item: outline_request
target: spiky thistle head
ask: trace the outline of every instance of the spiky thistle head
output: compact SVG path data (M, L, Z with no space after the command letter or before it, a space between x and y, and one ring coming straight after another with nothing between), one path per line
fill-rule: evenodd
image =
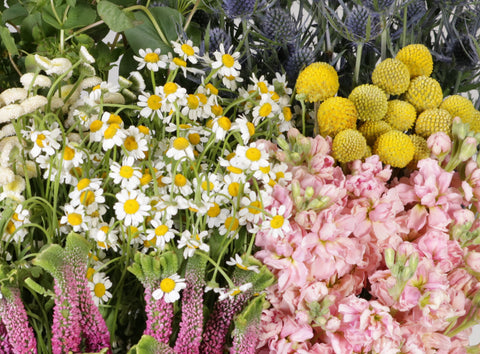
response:
M295 81L300 71L301 70L311 64L315 61L315 51L311 47L307 46L296 45L291 47L288 58L285 63L284 67L288 77L289 81Z
M294 19L291 14L284 9L279 7L273 7L268 9L262 19L262 30L266 37L280 44L285 44L293 42L298 36L297 27L296 23Z
M352 37L353 41L365 41L371 40L377 37L381 32L381 28L380 21L378 15L370 12L366 7L362 6L355 6L348 14L345 20L345 25L349 33Z
M391 6L395 1L396 0L362 0L362 4L370 10L375 12L379 12L379 13L388 11Z
M240 18L249 18L253 14L257 0L223 0L223 4L222 6L224 10L227 17L231 19Z
M220 46L220 44L223 44L224 48L227 49L231 47L232 43L231 37L230 36L223 28L215 27L210 30L209 35L209 52L212 53L219 50Z

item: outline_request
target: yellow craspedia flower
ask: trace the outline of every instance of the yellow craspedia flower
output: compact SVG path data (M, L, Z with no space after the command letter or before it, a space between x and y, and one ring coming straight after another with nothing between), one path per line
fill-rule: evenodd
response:
M376 141L373 150L374 153L379 156L380 160L384 163L395 167L402 168L407 166L412 161L415 150L414 144L408 135L397 130L392 130L381 135Z
M353 161L362 158L365 154L367 145L365 139L362 134L358 131L354 129L347 129L338 133L335 137L332 144L332 153L334 158L338 161L342 163Z
M417 166L418 161L429 157L430 155L430 151L428 147L426 139L418 135L414 134L409 136L413 144L415 149L413 158L411 162L409 163L407 167L411 169L415 169Z
M357 111L353 102L347 98L339 97L332 97L325 100L320 106L317 113L317 117L319 129L319 133L323 136L329 136L333 137L342 130L349 129L353 129L356 127Z
M440 108L431 108L433 109L428 109L421 113L417 118L415 126L415 133L427 139L432 134L438 132L443 132L449 135L451 134L451 129L453 118L448 111Z
M382 119L378 121L368 121L363 124L358 129L363 135L366 139L368 145L373 145L377 138L381 135L388 131L392 130L392 126Z
M475 110L471 121L470 124L470 130L475 132L476 133L480 133L480 111L476 110Z
M347 99L349 99L354 102L356 108L358 113L358 119L365 121L381 120L385 115L387 111L387 96L383 90L376 85L368 84L364 84L354 88Z
M438 107L441 103L443 99L443 94L442 89L438 81L430 77L424 76L418 76L411 81L408 89L405 94L405 99L415 107L418 112L424 111L424 110Z
M378 64L372 72L372 80L373 84L381 88L388 94L395 95L399 95L403 93L408 89L410 82L410 75L408 67L401 61L396 59L388 58Z
M296 86L297 94L306 94L306 100L312 102L323 101L330 97L335 96L339 88L339 84L338 75L335 69L330 64L323 62L315 62L306 67L299 75L297 79Z
M387 112L384 120L388 123L395 129L401 131L405 131L411 129L416 119L417 115L415 107L411 104L405 101L399 100L392 100L388 102Z
M419 76L430 76L433 70L433 59L431 54L428 48L421 44L411 44L401 49L397 54L395 58L403 62L408 68L410 73L410 77L413 78Z
M463 123L470 123L473 117L475 110L473 103L467 98L459 95L452 95L445 98L439 107L446 110L454 117L460 117Z

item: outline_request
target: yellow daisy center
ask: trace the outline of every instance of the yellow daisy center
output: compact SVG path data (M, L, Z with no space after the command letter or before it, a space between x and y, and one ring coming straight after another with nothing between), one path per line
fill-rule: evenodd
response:
M260 167L260 171L264 173L264 174L268 174L269 173L271 168L270 167L269 165L265 167Z
M229 172L236 174L242 174L243 172L244 171L240 168L233 166L228 166L227 169Z
M77 184L77 189L80 190L81 190L89 186L90 182L90 179L86 178L84 178L80 180Z
M233 182L229 184L228 189L228 193L233 197L239 196L238 195L240 186L238 182Z
M258 82L257 86L258 86L261 93L267 93L268 91L267 85L263 82Z
M16 228L13 222L11 221L9 221L6 228L6 232L11 235L12 234L15 232Z
M140 182L142 186L147 185L153 179L151 174L147 172L145 173L144 173L140 179Z
M104 135L105 139L112 139L115 135L118 129L119 129L119 125L114 123L114 124L109 125L109 127L105 130Z
M123 166L120 168L119 175L122 177L128 179L132 177L134 173L134 169L130 166Z
M209 209L207 213L208 216L213 217L217 217L220 213L220 208L218 204L217 203L213 203L215 204L211 207Z
M194 55L194 50L190 45L186 44L182 44L181 48L184 53L188 56L190 56Z
M289 122L292 118L292 113L290 107L283 107L282 110L284 117L285 121Z
M140 206L138 202L134 199L130 199L126 201L124 205L124 211L128 214L134 214L139 210Z
M94 273L95 273L95 269L91 267L90 266L87 270L86 274L86 278L89 279L91 279L92 278Z
M248 267L242 264L238 263L236 263L236 266L241 269L244 270L248 270Z
M207 181L203 181L201 185L202 189L206 191L212 191L214 187L214 184L211 182Z
M150 133L150 132L149 128L143 125L140 125L137 127L141 133L145 135L149 135Z
M176 174L175 179L175 185L179 187L182 187L186 185L187 183L187 179L181 174Z
M80 198L81 203L86 206L91 205L95 200L95 196L94 192L88 190L81 193Z
M162 280L160 284L160 289L165 293L169 293L174 290L176 284L175 281L169 278L166 278Z
M158 236L163 236L168 232L169 228L165 225L161 225L155 228L155 235Z
M284 217L280 215L275 215L272 219L270 223L271 227L275 229L281 228L283 226L284 222Z
M177 137L173 142L173 147L177 150L183 150L187 149L190 144L189 143L187 139L183 137Z
M157 53L147 53L144 57L145 62L151 63L155 63L159 61L159 57Z
M106 289L105 285L102 283L97 283L96 285L95 283L94 290L95 296L99 298L103 297L105 295Z
M218 89L210 83L206 85L206 89L207 87L211 92L214 95L218 95Z
M169 95L175 93L177 90L177 84L172 82L169 82L164 85L164 91L165 95Z
M246 152L246 157L251 161L256 161L260 160L261 156L261 153L259 149L258 148L250 147Z
M107 234L109 230L109 226L105 225L101 227L100 226L100 230L106 234Z
M253 201L248 208L248 211L252 214L256 214L260 213L260 208L261 210L262 205L260 201Z
M223 65L229 68L233 67L235 63L235 61L233 57L229 54L223 54L222 57L222 61Z
M43 134L39 134L37 135L36 144L41 148L45 147L43 142L46 138L47 137Z
M192 145L196 145L200 143L200 135L197 133L192 133L188 135L188 139L189 141Z
M155 111L160 109L162 105L161 101L161 97L157 95L151 95L147 100L147 106L151 109Z
M63 158L64 160L71 161L75 156L75 150L71 148L68 146L66 146L64 151Z
M230 119L224 116L218 119L218 124L223 130L228 131L231 127L231 123Z
M177 65L182 67L186 67L187 65L186 61L185 61L180 58L176 57L171 61Z
M187 98L187 104L190 109L197 109L199 105L199 99L196 95L190 94L189 94Z
M253 136L255 133L255 127L252 122L248 122L246 123L250 136Z
M231 230L232 231L238 229L239 225L239 222L237 218L230 216L229 218L228 216L224 223L225 226L227 230Z
M259 115L262 117L267 117L272 111L272 107L270 103L264 103L259 110Z
M73 226L77 226L81 224L83 220L82 217L82 215L77 213L70 213L67 218L69 224Z
M120 125L123 122L120 116L115 114L110 114L109 118L107 122L108 124L112 124L115 123Z
M99 120L95 120L91 122L90 127L90 131L92 132L96 132L100 130L103 125L103 122ZM37 143L38 145L38 142Z
M138 148L138 144L134 136L129 136L125 139L124 144L125 147L128 151L132 151L137 149Z

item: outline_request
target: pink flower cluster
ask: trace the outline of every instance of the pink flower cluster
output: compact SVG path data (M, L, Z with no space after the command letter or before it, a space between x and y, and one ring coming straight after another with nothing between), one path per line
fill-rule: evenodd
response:
M281 237L262 227L257 234L256 244L260 249L255 255L277 276L278 282L267 289L267 299L271 305L262 315L258 353L408 353L466 353L470 328L479 318L477 311L480 269L480 247L475 245L478 223L473 216L480 197L480 170L475 160L469 159L461 172L446 172L434 157L418 162L418 169L400 179L392 177L392 168L382 165L377 156L352 162L342 170L330 155L331 140L318 136L313 139L303 137L295 130L290 130L289 137L291 148L271 147L271 156L287 163L293 179L287 186L275 185L271 203L265 207L266 213L284 206L290 227Z

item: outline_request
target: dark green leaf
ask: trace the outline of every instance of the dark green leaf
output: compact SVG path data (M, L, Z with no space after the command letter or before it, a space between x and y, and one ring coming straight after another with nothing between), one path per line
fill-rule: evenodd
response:
M76 6L76 0L66 0L67 5L68 5L73 8L74 7Z
M42 12L42 17L44 21L55 28L60 29L62 29L63 24L58 22L56 17L51 8L49 5L45 5ZM59 16L63 15L64 12L66 8L66 5L61 5L63 6L56 7L56 13L60 15Z
M97 6L98 13L102 19L109 27L112 31L117 32L122 32L135 26L134 17L132 13L127 13L121 10L121 8L114 4L106 0L102 0Z
M178 39L177 29L182 27L183 17L177 10L166 7L159 7L150 9L150 10L164 36L166 37L168 44L164 42L153 24L144 13L137 12L135 15L136 19L142 22L142 24L126 31L125 34L129 43L135 52L138 53L138 50L142 48L151 48L153 49L160 48L163 54L171 51L170 41Z
M18 25L20 21L28 15L28 11L20 4L16 4L11 7L6 9L2 14L2 22L3 24L9 21L14 24Z
M11 55L17 55L19 54L14 40L10 32L6 27L2 26L1 28L0 26L0 35L1 41L3 45Z
M69 10L67 18L63 26L64 29L80 28L88 25L94 23L97 17L96 11L87 5L83 4L79 4L75 7L73 7Z

